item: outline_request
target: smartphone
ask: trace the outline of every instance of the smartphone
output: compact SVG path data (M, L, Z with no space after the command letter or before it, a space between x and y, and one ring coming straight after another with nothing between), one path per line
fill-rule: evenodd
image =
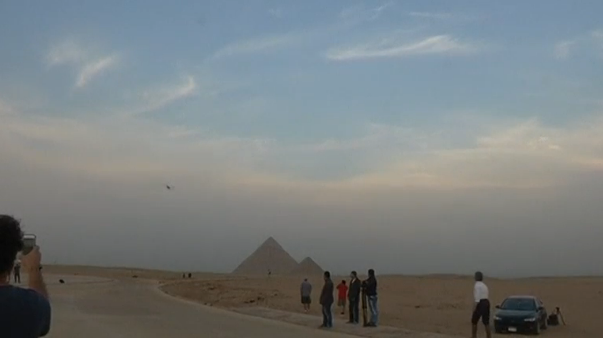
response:
M22 251L22 255L27 255L36 245L36 236L32 234L25 234L23 238L23 241L24 245Z

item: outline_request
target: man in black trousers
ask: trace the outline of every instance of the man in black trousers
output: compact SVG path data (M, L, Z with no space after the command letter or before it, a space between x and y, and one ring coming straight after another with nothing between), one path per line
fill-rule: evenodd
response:
M349 319L348 323L355 324L359 323L359 307L361 288L361 281L357 277L357 271L352 271L350 275L351 279L348 292L349 308Z
M334 286L329 271L324 271L324 285L321 293L320 300L320 304L322 307L323 323L319 328L332 328L333 324L332 311L332 305L334 302L334 298L333 294L334 290Z

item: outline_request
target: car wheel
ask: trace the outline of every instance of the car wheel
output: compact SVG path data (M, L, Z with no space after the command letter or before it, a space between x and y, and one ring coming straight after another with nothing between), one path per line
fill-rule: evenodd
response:
M536 325L533 331L533 334L536 335L540 335L541 331L541 327L540 325Z

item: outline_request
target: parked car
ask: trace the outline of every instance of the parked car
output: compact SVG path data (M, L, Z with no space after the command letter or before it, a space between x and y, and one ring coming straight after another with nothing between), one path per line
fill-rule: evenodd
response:
M537 297L531 296L512 296L507 298L499 305L497 305L494 317L495 332L498 333L508 332L513 333L527 333L540 334L541 330L547 329L547 319L548 315L543 303Z

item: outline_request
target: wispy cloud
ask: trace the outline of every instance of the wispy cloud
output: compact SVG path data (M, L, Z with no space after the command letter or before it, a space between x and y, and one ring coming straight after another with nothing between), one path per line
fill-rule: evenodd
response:
M60 65L68 63L81 63L85 61L88 57L87 53L82 49L79 45L72 41L66 41L59 44L52 46L46 57L48 64L52 66L56 65Z
M363 5L356 5L349 7L345 8L340 12L339 17L351 23L356 23L364 21L372 21L378 19L386 10L394 5L394 3L390 1L382 4L382 5L375 7L368 8Z
M438 35L425 38L421 40L411 42L405 41L399 41L395 39L387 39L376 42L371 42L350 47L339 47L329 49L326 53L326 57L331 60L339 61L372 59L377 58L388 58L403 57L415 55L441 54L446 55L468 55L480 51L482 47L473 43L462 41L449 35Z
M95 77L106 71L116 65L119 59L118 59L117 55L110 55L88 63L84 64L79 73L77 82L76 83L76 87L81 88L83 87L90 81Z
M599 29L592 32L591 33L591 37L599 54L599 56L603 58L603 29Z
M138 115L158 110L166 106L171 103L194 95L198 86L193 76L187 76L181 83L169 85L159 88L150 89L144 92L141 96L142 102L138 103L136 107L129 109L121 115L130 116Z
M383 150L384 148L411 149L421 148L425 145L427 134L421 134L409 128L404 128L392 125L388 125L373 123L366 125L365 135L355 138L344 140L331 138L314 144L304 145L298 148L300 151L321 152L360 151L368 150L373 151L377 149Z
M374 8L373 10L376 14L375 15L379 16L384 10L392 6L393 6L394 3L392 2L388 2L386 3L385 3L380 6Z
M52 47L46 56L46 61L49 66L55 66L71 64L77 69L77 75L75 83L75 88L82 88L95 78L117 65L119 61L119 57L117 53L106 55L97 55L100 53L95 53L89 48L87 49L72 41L66 41Z
M281 19L283 16L283 12L281 9L277 8L272 8L268 10L268 14L273 17L279 19Z
M577 41L570 40L568 41L564 41L558 42L555 46L555 51L554 51L556 59L567 59L570 55L572 49L577 43Z
M585 34L584 34L575 38L557 42L554 47L554 54L555 58L562 60L568 59L580 49L593 51L603 58L603 30L595 30Z
M214 53L213 58L215 59L233 56L243 54L255 54L270 51L289 45L295 41L295 35L291 34L286 34L282 35L275 35L262 37L236 42L226 46Z
M10 110L2 104L0 111L4 123L0 124L0 154L23 162L37 165L45 170L59 170L64 172L119 179L141 175L151 177L162 176L166 173L189 175L195 175L195 171L222 177L244 172L243 168L248 169L251 176L253 164L269 145L269 141L265 140L216 134L182 126L165 125L151 120L134 118L116 119L112 116L104 116L93 119L83 118L73 119L44 116ZM179 93L184 96L184 90Z
M354 139L340 140L333 139L304 148L303 151L323 152L327 151L333 156L339 152L351 153L360 161L373 164L364 171L347 179L332 181L330 186L337 189L358 189L362 190L404 188L453 189L480 188L500 188L529 189L563 185L579 173L594 172L603 172L603 137L598 130L603 126L603 120L599 118L582 121L566 127L549 127L533 118L517 122L496 120L490 121L478 128L464 128L460 136L445 130L436 131L416 130L387 125L370 125L366 135ZM302 183L290 183L297 186L314 185L308 181ZM460 145L455 138L459 136L467 140Z
M465 23L483 20L485 17L481 14L476 13L454 12L438 12L416 11L412 11L405 14L409 16L418 20L435 22L458 23Z
M412 12L408 13L408 15L413 17L431 19L448 19L453 17L454 16L450 13L430 12Z
M403 128L395 125L369 124L364 135L348 139L331 139L309 144L285 145L269 139L223 135L183 126L170 126L144 119L114 119L110 116L94 120L45 117L19 113L8 104L0 102L0 114L3 122L0 126L0 154L45 167L88 174L126 178L132 175L164 173L193 175L202 168L203 173L233 178L232 184L245 184L273 187L295 186L303 190L343 191L358 189L365 191L396 188L461 189L479 187L528 189L560 185L580 173L603 172L603 120L597 117L562 127L547 126L535 119L519 121L499 120L485 121L478 127L434 127L430 130ZM274 164L293 163L301 156L320 168L321 155L352 157L363 169L352 176L341 175L327 181L302 178ZM191 93L191 79L189 82L154 102L155 107Z

